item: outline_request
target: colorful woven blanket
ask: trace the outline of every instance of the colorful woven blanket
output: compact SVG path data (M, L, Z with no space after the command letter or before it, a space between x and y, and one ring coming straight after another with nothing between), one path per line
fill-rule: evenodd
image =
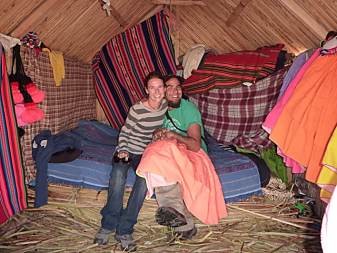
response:
M0 139L0 224L4 223L8 218L27 207L25 186L24 183L24 176L21 157L14 112L10 88L7 75L5 57L1 43L0 45L0 55L1 59L0 66Z
M183 86L185 94L197 94L203 93L215 88L229 88L236 86L245 82L254 83L258 80L266 77L275 71L280 53L284 45L282 44L278 44L273 46L268 46L260 48L254 51L241 51L219 55L207 55L202 63L197 70L192 71L192 75L184 82Z
M150 72L155 71L161 72L164 75L176 72L172 42L171 42L165 17L163 13L159 12L158 14L118 35L108 42L96 55L93 60L92 66L95 78L95 87L98 98L103 109L112 127L117 128L122 126L127 115L130 106L144 97L145 93L143 83L145 78Z

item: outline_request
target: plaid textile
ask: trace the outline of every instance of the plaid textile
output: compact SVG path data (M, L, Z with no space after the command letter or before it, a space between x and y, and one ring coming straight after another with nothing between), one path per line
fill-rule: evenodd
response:
M232 144L252 150L268 147L272 142L268 139L268 135L261 127L263 121L276 102L278 95L286 70L282 69L274 74L267 77L248 87L244 85L229 89L215 89L202 94L191 95L190 100L196 104L201 112L205 129L219 142L227 145Z
M22 159L20 153L20 148L16 128L15 116L13 106L6 68L5 56L1 44L0 45L0 60L1 58L0 67L0 224L4 223L10 217L27 207L26 193L25 189L23 168L22 163Z
M254 83L259 80L267 76L275 71L276 65L281 51L284 46L283 44L279 44L272 46L268 46L260 48L254 51L242 51L218 55L207 55L198 69L193 71L191 76L183 82L184 94L199 94L215 88L230 88L238 85L244 82Z
M27 183L35 177L35 164L32 158L31 141L41 130L50 129L53 134L75 127L81 119L96 119L96 99L94 90L92 70L90 66L73 59L64 58L65 70L65 79L62 80L61 86L56 86L53 76L53 71L47 53L41 52L38 56L30 49L22 47L21 54L26 73L46 95L44 101L38 105L45 113L45 117L43 120L24 127L25 134L22 140L22 149L24 158L26 173L26 177Z
M174 58L173 46L168 32L168 28L165 17L161 11L158 14L115 37L105 45L96 55L93 60L92 67L94 71L95 79L95 87L96 93L105 114L112 127L117 128L122 126L127 115L130 106L145 96L143 81L148 74L154 70L160 72L164 75L176 72L176 68Z

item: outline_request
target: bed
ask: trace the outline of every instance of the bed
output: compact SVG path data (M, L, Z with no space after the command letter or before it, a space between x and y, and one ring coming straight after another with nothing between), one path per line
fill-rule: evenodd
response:
M110 172L112 167L111 164L112 155L117 143L118 131L105 124L95 121L86 121L84 120L79 122L78 127L63 134L75 138L80 144L81 153L78 158L70 162L64 163L48 163L48 183L58 183L93 189L99 191L107 189L108 185ZM226 203L229 202L239 201L253 195L257 195L261 194L261 190L260 179L257 167L250 159L240 154L225 150L211 137L207 135L207 143L209 151L209 155L215 167L221 183ZM132 187L135 179L135 174L133 170L129 170L127 180L127 186Z

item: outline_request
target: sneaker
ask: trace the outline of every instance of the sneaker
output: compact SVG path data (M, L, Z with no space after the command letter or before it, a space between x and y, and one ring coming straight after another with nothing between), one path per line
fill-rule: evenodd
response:
M182 214L175 209L171 207L159 207L157 210L155 215L156 221L158 224L171 227L177 227L182 226L187 224L186 220L183 214Z
M176 237L180 239L181 240L191 240L193 236L195 236L197 232L197 228L195 226L190 230L178 232L175 232Z
M113 230L106 229L101 227L98 232L97 232L95 236L94 241L93 243L97 243L99 245L106 245L108 243L110 234L111 234L115 231Z
M133 238L131 234L127 234L121 235L115 234L115 238L121 245L121 250L129 252L136 251L136 243L135 243Z

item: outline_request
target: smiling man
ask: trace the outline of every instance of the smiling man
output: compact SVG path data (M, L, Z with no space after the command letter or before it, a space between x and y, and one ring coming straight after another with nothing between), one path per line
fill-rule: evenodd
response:
M150 197L154 191L159 208L156 213L156 221L162 225L172 227L179 238L184 240L192 238L197 232L193 219L193 215L206 224L217 224L219 220L226 215L226 209L220 183L214 167L207 154L207 149L204 140L204 131L201 118L201 114L195 105L187 100L182 98L182 91L180 78L176 76L170 76L165 79L166 89L166 99L168 102L168 110L164 119L163 127L155 131L154 136L154 142L145 149L142 159L137 169L137 174L146 179L147 186Z
M204 130L201 118L201 115L197 107L191 102L187 100L182 98L183 92L182 93L181 81L180 77L174 76L167 77L165 82L166 86L166 99L167 99L169 108L163 123L163 128L170 130L166 134L166 138L175 138L179 141L187 145L188 149L195 152L199 151L200 147L207 153L207 148L204 139Z

